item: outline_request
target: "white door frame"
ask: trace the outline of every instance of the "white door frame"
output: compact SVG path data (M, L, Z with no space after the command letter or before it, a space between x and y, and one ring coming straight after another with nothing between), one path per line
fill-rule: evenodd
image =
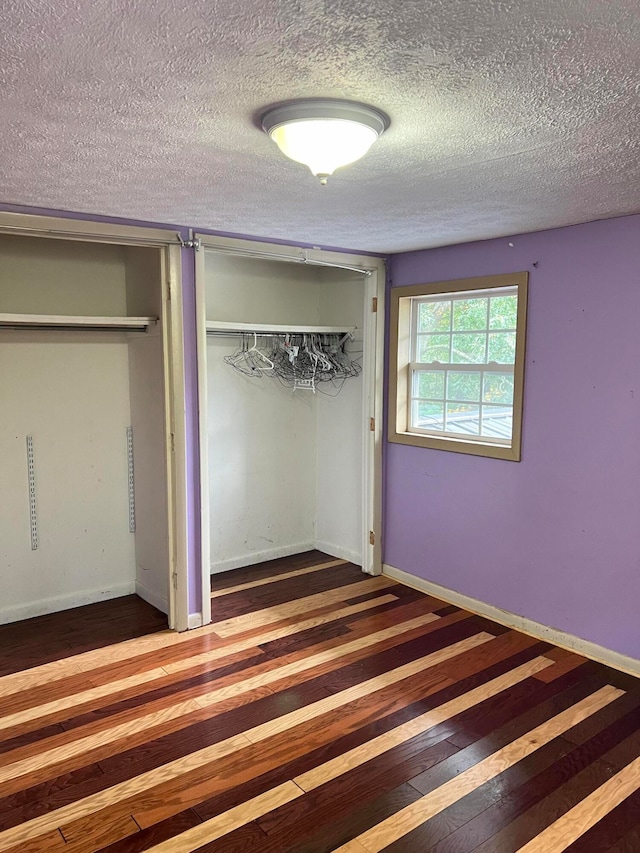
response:
M170 575L168 579L169 627L179 631L188 629L187 504L185 397L181 269L180 262L180 244L174 230L118 225L58 217L0 212L0 233L54 239L161 248L162 327L165 391L165 418L169 552Z
M362 425L363 447L363 494L364 524L362 534L363 572L374 575L381 574L382 466L382 436L385 264L383 258L317 249L303 249L295 246L200 234L195 234L199 250L196 256L196 304L199 422L202 586L203 592L203 620L206 625L210 620L210 604L205 593L210 587L210 518L208 444L206 322L205 259L207 249L240 256L302 263L311 266L334 266L365 272L364 282L365 296L371 307L363 331L363 421Z

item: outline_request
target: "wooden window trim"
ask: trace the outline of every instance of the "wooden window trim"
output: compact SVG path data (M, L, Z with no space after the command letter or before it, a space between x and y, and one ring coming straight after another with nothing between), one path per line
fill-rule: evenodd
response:
M388 440L393 443L450 451L513 461L521 461L521 450L528 280L528 271L514 273L396 287L390 290L390 346ZM409 373L411 357L411 300L419 297L467 291L479 291L503 287L517 287L517 308L516 349L514 372L513 429L511 447L480 440L469 441L465 438L439 437L407 431L409 415Z

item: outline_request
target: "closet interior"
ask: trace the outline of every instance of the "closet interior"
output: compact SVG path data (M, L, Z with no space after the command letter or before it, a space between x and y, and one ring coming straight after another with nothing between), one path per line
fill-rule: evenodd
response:
M165 388L166 335L163 327L162 250L158 248L3 234L0 238L0 442L0 558L3 570L0 622L8 622L135 592L165 613L169 612L170 545Z
M361 271L231 254L205 247L199 266L206 313L206 380L204 405L206 437L202 450L204 488L208 490L202 505L208 508L208 546L211 574L315 549L363 566L366 518L362 488L367 464L365 437L367 373L364 362L365 311L372 312L367 279Z

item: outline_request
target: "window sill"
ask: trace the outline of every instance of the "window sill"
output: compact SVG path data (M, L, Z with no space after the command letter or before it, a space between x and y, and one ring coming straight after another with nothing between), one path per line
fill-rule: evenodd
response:
M519 462L521 458L518 448L477 441L468 441L464 439L457 439L452 437L442 438L410 432L391 432L388 437L388 442L406 445L467 454L511 461Z

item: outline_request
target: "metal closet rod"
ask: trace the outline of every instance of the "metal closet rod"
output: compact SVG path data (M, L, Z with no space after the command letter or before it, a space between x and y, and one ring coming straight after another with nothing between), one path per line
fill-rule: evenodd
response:
M304 265L334 268L358 273L366 276L371 276L371 270L327 261L321 261L313 259L309 259L305 253L296 256L240 249L229 247L212 246L205 243L203 248L208 252L215 252L223 254L239 255L249 257L278 261L282 261L294 263L300 263Z
M301 337L307 335L315 335L324 337L335 336L340 333L330 332L312 332L308 331L290 332L269 332L245 330L227 330L207 329L206 334L207 337L237 337L241 336L271 338L284 338L288 336L292 336ZM340 339L337 345L341 345L348 339L353 339L354 335L354 331L347 331Z

